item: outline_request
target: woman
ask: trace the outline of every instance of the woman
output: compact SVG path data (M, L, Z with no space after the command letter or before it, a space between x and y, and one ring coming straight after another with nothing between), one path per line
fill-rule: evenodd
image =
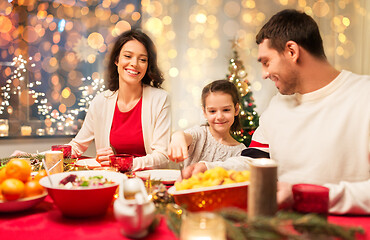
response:
M157 56L155 47L149 36L138 30L130 30L119 36L111 52L108 68L108 90L96 96L90 106L81 129L74 139L69 143L72 147L72 155L76 157L81 156L94 138L97 151L97 161L108 160L108 156L115 153L128 153L134 155L133 170L148 168L166 168L168 163L167 150L170 138L170 130L171 124L169 95L159 87L164 80L162 74L157 65Z

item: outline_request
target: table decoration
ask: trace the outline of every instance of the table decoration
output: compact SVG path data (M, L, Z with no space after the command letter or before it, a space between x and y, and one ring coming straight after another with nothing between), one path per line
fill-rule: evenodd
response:
M188 213L182 215L182 222L180 232L180 240L200 240L204 239L215 240L226 240L226 232L225 225L224 221L222 217L214 213L210 212L204 212L192 213L188 212Z
M311 184L296 184L292 186L293 199L294 199L293 209L298 212L305 213L315 213L319 214L325 218L327 218L329 209L329 188L323 186Z
M313 213L307 214L303 214L294 212L282 211L278 211L275 216L261 216L250 219L247 212L236 208L225 208L214 212L223 218L225 222L227 239L231 240L248 239L296 239L333 239L333 237L345 240L356 240L360 236L365 233L364 229L360 227L345 227L338 225L329 223L321 217ZM186 213L186 210L175 204L168 204L166 208L161 212L166 216L168 227L178 236L180 236L182 221L182 215Z
M148 234L150 225L151 225L155 218L155 206L148 194L146 189L142 180L138 178L131 178L123 180L122 186L119 190L119 196L114 203L114 213L115 217L120 224L120 230L123 235L132 238L142 238Z
M270 159L255 159L249 163L251 173L250 176L250 182L248 190L248 214L249 218L261 216L272 216L276 213L277 209L277 201L276 197L277 189L277 166L276 162Z
M23 154L16 156L10 157L0 158L0 168L3 166L13 158L29 159L31 166L32 171L38 171L44 168L42 163L42 159L44 159L46 155L42 154L35 154L25 153L27 154ZM76 167L75 165L76 159L70 158L66 158L68 159L63 159L63 171L65 172L81 170L88 170L84 167Z

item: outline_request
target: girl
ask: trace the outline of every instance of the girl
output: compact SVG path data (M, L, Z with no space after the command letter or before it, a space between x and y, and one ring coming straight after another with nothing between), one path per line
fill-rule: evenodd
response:
M246 148L244 144L237 142L231 135L231 131L235 131L239 129L239 96L236 87L230 81L224 80L217 80L204 87L201 98L202 102L203 113L207 121L207 125L193 127L184 131L175 132L170 143L168 153L170 160L177 162L184 161L185 167L201 161L209 162L218 161L224 161L228 158L234 156L240 156L242 150Z
M108 68L108 90L96 96L90 106L81 129L74 139L69 143L72 147L72 156L77 157L82 155L94 138L97 151L97 161L108 160L108 156L117 153L128 153L134 155L133 170L148 168L168 168L167 148L170 138L170 106L168 93L160 88L163 81L163 76L157 65L157 56L154 44L148 36L139 30L130 30L120 35L117 39L111 53Z

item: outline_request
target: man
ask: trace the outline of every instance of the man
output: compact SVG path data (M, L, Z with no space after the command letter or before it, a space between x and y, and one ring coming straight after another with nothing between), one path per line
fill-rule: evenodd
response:
M370 76L361 76L344 70L339 72L327 61L318 27L314 20L304 13L294 10L283 10L272 17L262 28L255 38L259 48L258 61L262 63L263 77L271 79L275 84L279 92L271 101L269 106L260 118L260 125L254 134L251 145L241 155L248 157L270 157L278 162L278 193L277 197L280 207L289 207L292 203L292 196L291 185L298 183L307 183L323 185L330 189L330 213L343 214L370 214ZM246 168L247 163L239 158L233 158L224 162L210 163L199 163L184 170L186 176L217 166L221 166L230 169L237 169Z

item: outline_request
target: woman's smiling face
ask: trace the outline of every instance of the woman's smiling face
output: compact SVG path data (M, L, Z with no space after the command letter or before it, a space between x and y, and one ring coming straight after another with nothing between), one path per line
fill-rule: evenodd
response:
M135 39L127 42L122 46L118 60L116 63L119 75L120 83L128 84L128 85L141 83L142 78L145 76L148 66L148 54L146 49L144 45Z

